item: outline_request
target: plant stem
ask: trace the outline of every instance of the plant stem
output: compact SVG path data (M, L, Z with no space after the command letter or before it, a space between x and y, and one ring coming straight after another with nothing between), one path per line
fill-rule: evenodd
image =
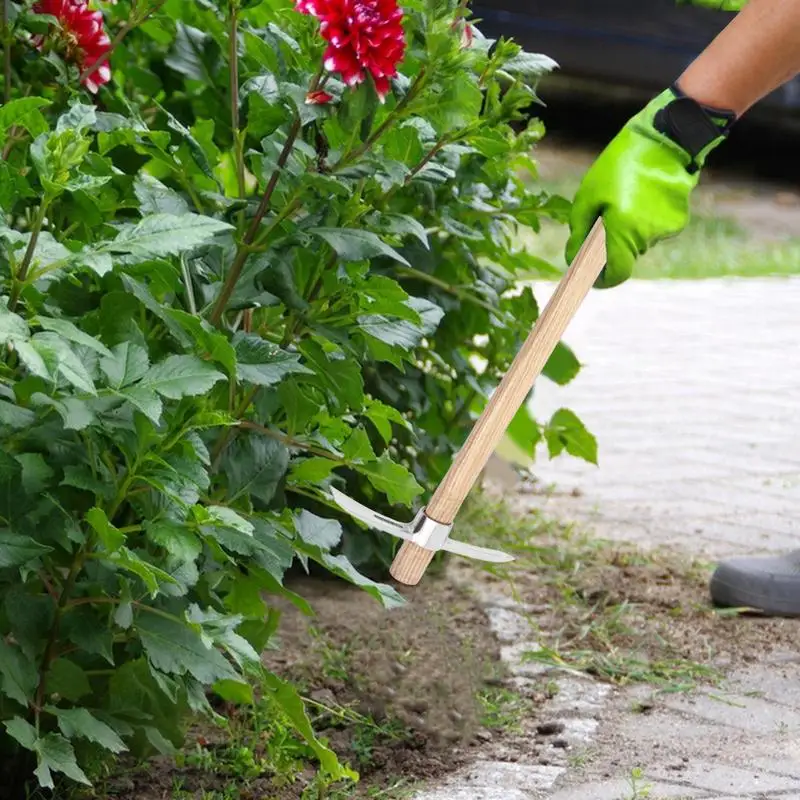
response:
M50 202L50 198L45 195L42 199L31 229L29 242L18 271L13 280L13 285L9 300L9 310L13 311L18 303L20 293L26 279L36 248Z
M341 463L346 463L343 459L325 450L308 445L280 432L275 431L257 423L249 421L241 421L240 427L249 429L280 442L290 448L298 449L320 457Z
M400 101L381 124L368 138L362 145L342 157L333 169L335 173L370 150L371 148L397 120L405 110L408 105L417 95L423 86L426 76L425 69L422 68L407 93Z
M239 4L238 0L230 0L230 15L229 50L230 70L230 102L231 124L235 155L238 192L240 198L244 197L246 192L244 156L241 135L239 128L239 76L238 53L238 18Z
M9 4L10 0L2 0L2 31L3 53L4 87L4 104L9 102L11 98L11 38L9 34L8 20L9 18Z
M191 315L197 316L197 309L191 277L185 257L181 256L180 261L183 281L187 297L187 301Z
M301 128L300 118L296 117L288 134L286 141L277 161L276 167L270 178L255 215L240 245L218 298L209 317L211 323L218 326L228 303L238 281L262 221L270 207L271 200L281 174L290 155Z

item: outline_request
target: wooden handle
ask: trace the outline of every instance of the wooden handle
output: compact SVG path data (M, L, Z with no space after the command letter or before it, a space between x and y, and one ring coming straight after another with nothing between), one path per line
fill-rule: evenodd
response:
M427 515L438 523L451 524L515 415L525 400L569 324L602 270L606 262L605 231L601 220L597 220L577 256L559 284L503 379L491 398L426 508ZM433 557L434 552L405 541L390 567L390 574L398 581L407 585L417 585Z

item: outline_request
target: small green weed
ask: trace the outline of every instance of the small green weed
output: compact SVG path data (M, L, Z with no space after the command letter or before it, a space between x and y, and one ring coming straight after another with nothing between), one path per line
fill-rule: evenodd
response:
M494 686L486 686L478 695L481 711L481 724L489 730L497 731L522 732L521 722L531 711L533 704L531 700L510 689Z
M644 773L642 769L637 767L633 769L627 779L629 786L630 793L625 795L621 800L644 800L651 797L652 789L652 784L647 783L644 778Z

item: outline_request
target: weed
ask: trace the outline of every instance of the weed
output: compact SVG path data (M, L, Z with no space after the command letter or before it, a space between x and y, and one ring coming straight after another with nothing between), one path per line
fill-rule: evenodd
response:
M510 689L494 686L487 686L478 693L478 699L481 709L481 725L490 730L500 730L518 733L522 730L521 722L531 711L533 704L531 700Z
M322 672L326 677L336 680L347 680L351 677L349 668L350 660L348 651L345 645L337 647L332 646L327 636L316 628L310 627L309 632L314 640L322 658Z
M646 783L644 779L644 774L642 769L637 767L633 769L627 779L629 786L630 793L620 800L643 800L650 798L652 790L652 784Z

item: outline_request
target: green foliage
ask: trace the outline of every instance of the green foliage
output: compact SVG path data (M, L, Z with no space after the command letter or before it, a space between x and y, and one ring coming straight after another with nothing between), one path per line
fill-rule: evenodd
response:
M33 34L49 34L53 22L15 1L2 31L3 51L12 67L0 116L0 438L0 719L9 791L23 797L27 784L89 783L103 756L174 751L190 714L215 717L207 695L248 704L254 675L319 762L326 781L354 776L315 735L293 686L263 672L259 657L278 624L269 597L282 594L307 612L306 601L283 587L287 570L315 565L363 588L389 607L403 601L395 590L362 574L390 561L394 544L367 534L337 512L328 493L333 484L392 514L408 513L438 481L539 313L531 289L514 292L516 273L543 266L518 244L543 214L563 220L564 201L526 189L525 173L536 175L530 152L544 131L526 119L538 76L553 66L548 58L524 53L512 42L464 38L464 2L410 0L404 5L409 50L385 106L369 81L354 90L320 71L323 46L315 19L295 12L288 0L123 0L102 10L115 36L111 80L94 98L78 86L79 69L56 47L36 51ZM595 447L575 415L563 412L543 426L522 411L511 433L530 450L544 436L552 454L564 451L594 460ZM577 373L577 361L564 346L548 365L547 377L563 384ZM306 93L324 84L331 104L306 104Z

